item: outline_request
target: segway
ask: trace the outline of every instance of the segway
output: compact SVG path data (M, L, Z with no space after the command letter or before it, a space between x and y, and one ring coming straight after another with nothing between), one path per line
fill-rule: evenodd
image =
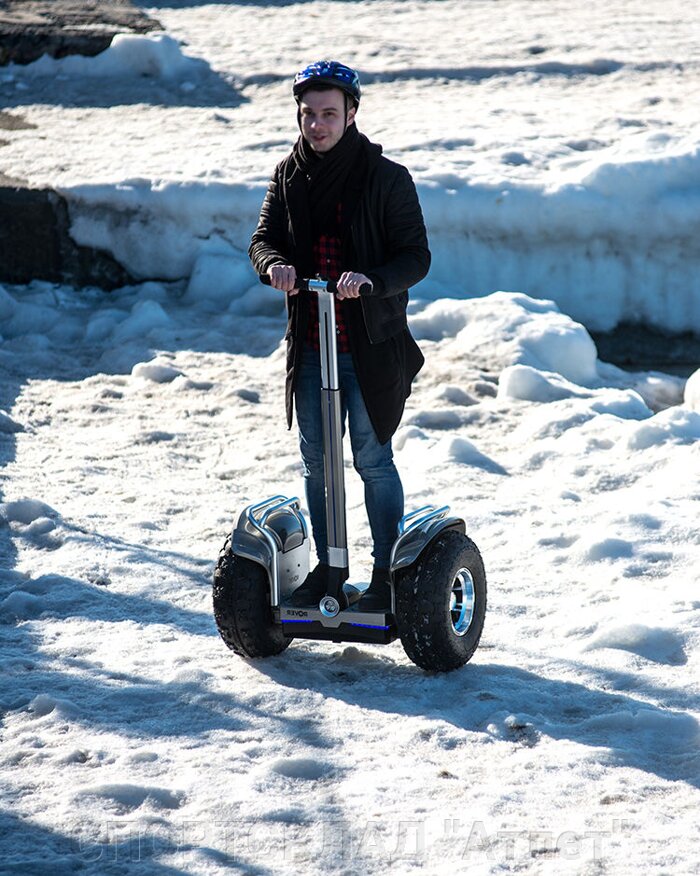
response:
M390 558L390 603L382 610L362 610L362 589L349 583L341 409L338 377L334 282L317 279L297 281L298 289L318 293L326 505L329 571L326 592L317 605L291 605L289 596L304 582L310 567L310 533L298 498L274 495L246 507L240 514L220 554L214 575L213 598L215 621L225 644L243 658L262 658L282 653L295 638L358 643L387 644L399 637L410 660L427 671L450 671L465 664L477 648L484 624L487 596L485 570L479 550L466 533L465 520L451 515L449 506L425 505L402 517Z

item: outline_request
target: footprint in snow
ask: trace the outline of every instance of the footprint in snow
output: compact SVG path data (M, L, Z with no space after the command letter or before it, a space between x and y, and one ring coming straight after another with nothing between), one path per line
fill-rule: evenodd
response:
M324 778L332 773L334 768L328 763L311 758L281 758L272 762L270 766L270 771L287 778L311 781L316 781Z
M137 437L135 444L144 445L172 441L175 437L175 435L171 433L163 431L152 431L150 432L146 432Z
M243 400L253 404L257 404L260 403L260 396L259 392L245 388L237 388L233 394Z
M82 792L81 796L104 799L114 804L119 811L126 812L134 811L147 802L154 808L163 809L177 809L181 807L184 801L184 795L180 792L174 792L168 789L151 786L144 786L129 784L111 784L92 787Z

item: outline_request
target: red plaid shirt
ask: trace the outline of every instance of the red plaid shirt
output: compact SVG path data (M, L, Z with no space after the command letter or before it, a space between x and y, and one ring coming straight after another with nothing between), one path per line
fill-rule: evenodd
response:
M319 236L313 247L314 262L317 275L325 279L338 280L342 272L341 263L341 241L339 237L324 234ZM319 315L317 294L309 294L310 314L306 340L311 349L320 350L319 327ZM334 302L335 306L337 345L339 354L350 352L350 346L347 325L344 317L343 306L344 302L336 298ZM338 208L339 225L341 204Z

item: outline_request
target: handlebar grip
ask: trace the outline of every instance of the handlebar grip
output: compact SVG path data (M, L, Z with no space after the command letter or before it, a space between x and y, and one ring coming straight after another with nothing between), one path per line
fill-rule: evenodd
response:
M296 287L300 290L304 291L308 291L308 281L298 277L295 281ZM271 280L269 274L259 274L258 278L261 283L268 286L271 286Z
M309 279L297 278L295 282L298 289L302 291L308 291L309 287ZM326 291L336 295L337 287L336 281L330 280L326 281ZM360 295L370 294L373 286L369 283L364 283L359 288ZM259 280L262 284L270 286L271 282L270 278L268 274L258 274Z

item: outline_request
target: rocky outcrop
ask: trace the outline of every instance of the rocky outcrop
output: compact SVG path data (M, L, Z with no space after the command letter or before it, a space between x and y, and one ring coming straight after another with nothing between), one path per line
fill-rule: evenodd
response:
M107 253L88 247L79 246L69 235L70 223L66 200L53 191L46 189L31 189L9 186L0 186L0 281L12 284L25 284L37 279L79 287L96 286L105 289L117 288L133 281L128 272Z
M0 172L0 282L23 284L39 279L81 287L91 285L107 289L116 288L132 281L128 272L107 253L77 245L70 236L68 211L65 199L52 190L25 188L21 181L8 178ZM95 56L109 47L115 34L122 32L141 33L162 29L160 23L149 17L127 0L0 0L0 65L30 63L45 54L58 58L73 54ZM0 111L0 131L34 127L20 115Z
M36 60L44 54L59 58L72 54L93 56L108 48L115 34L122 32L141 33L162 29L160 24L135 7L127 0L0 0L0 65L11 63L26 64Z

